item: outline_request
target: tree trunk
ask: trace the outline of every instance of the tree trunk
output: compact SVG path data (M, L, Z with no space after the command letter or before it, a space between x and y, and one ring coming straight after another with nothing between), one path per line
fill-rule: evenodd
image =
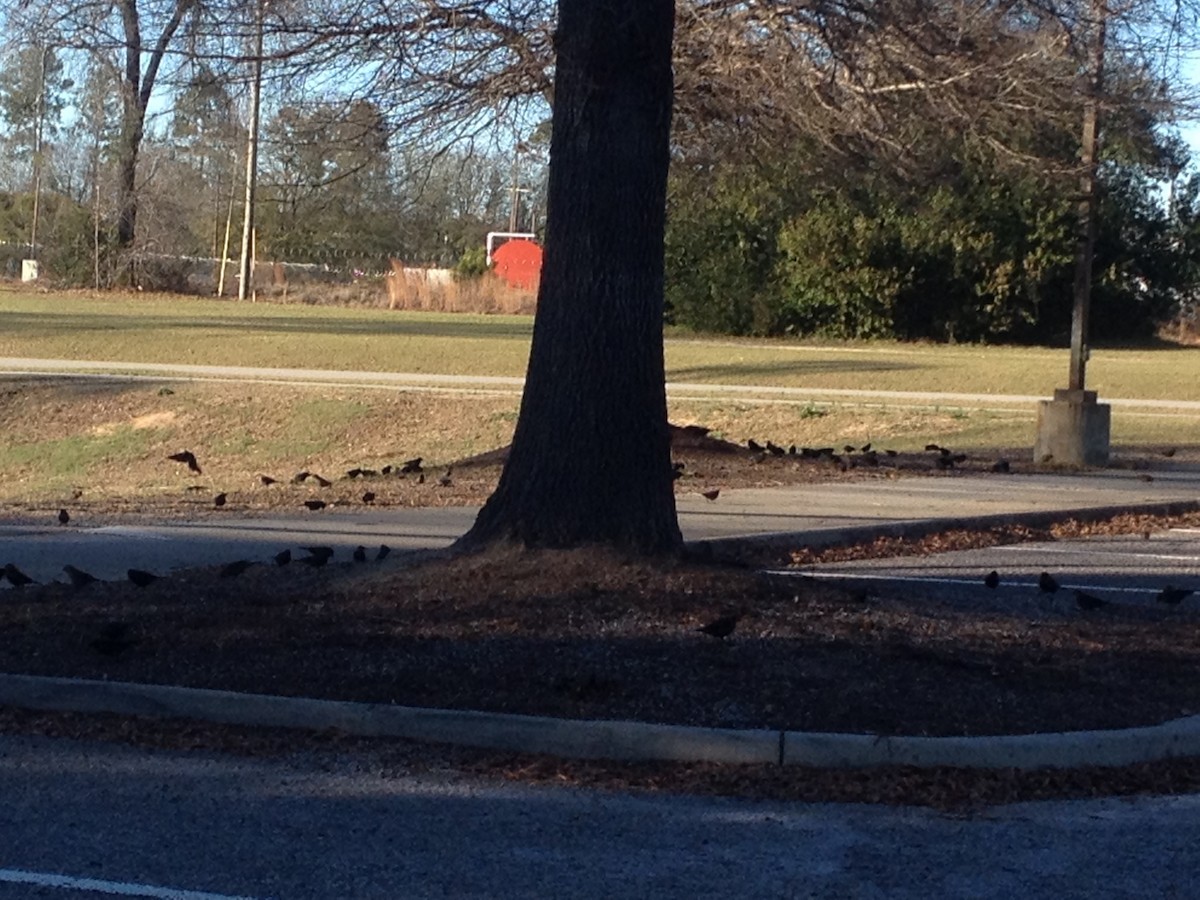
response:
M671 49L674 0L560 0L545 256L525 390L510 454L497 488L458 546L470 548L506 540L556 549L598 542L645 554L676 553L682 545L673 496L662 343L664 222L672 93Z
M138 133L129 135L123 134L118 152L118 206L117 239L118 249L122 251L131 249L136 235L137 203L137 188L136 183L137 159L142 135Z

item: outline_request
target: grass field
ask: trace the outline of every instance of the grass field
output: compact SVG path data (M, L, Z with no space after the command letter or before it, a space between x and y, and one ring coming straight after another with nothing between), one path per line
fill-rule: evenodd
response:
M121 298L0 292L0 356L450 374L519 376L524 374L532 326L531 318L463 315L292 305L254 304L175 297ZM1066 383L1068 357L1065 349L900 344L887 342L855 345L716 339L670 334L665 348L669 382L844 389L926 391L1047 396ZM1106 397L1200 401L1200 349L1165 345L1151 348L1095 348L1088 369L1089 386Z
M29 502L69 495L77 485L114 497L152 496L178 491L177 473L161 459L183 446L220 461L232 483L254 483L257 472L336 471L421 455L436 465L493 449L511 440L519 394L404 392L368 388L165 382L116 383L0 378L0 501ZM480 375L523 375L532 325L529 318L452 315L171 298L94 298L83 295L0 294L0 356ZM666 347L670 381L678 383L1011 394L1048 395L1065 381L1067 354L1062 350L879 344L823 345L670 336ZM678 424L701 423L728 440L823 446L867 443L918 451L929 441L968 450L1024 456L1034 441L1034 404L901 403L890 399L763 401L679 391L672 393L670 416ZM1088 375L1104 397L1200 400L1200 349L1166 348L1097 350ZM1200 414L1123 407L1113 410L1113 449L1167 445L1200 448Z

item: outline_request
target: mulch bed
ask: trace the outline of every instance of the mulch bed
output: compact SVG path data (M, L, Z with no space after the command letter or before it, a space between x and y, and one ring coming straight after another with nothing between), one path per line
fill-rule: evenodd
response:
M1091 614L1055 600L1008 611L980 588L980 604L953 604L911 596L861 595L807 579L687 563L651 564L596 550L550 553L509 549L412 567L334 561L325 566L255 566L232 578L212 569L187 572L140 588L128 582L23 587L0 594L0 671L151 682L275 694L581 718L626 719L731 728L774 728L885 734L968 735L1104 728L1149 724L1200 711L1200 614L1183 608L1108 608ZM745 613L731 637L717 640L696 630L724 614Z

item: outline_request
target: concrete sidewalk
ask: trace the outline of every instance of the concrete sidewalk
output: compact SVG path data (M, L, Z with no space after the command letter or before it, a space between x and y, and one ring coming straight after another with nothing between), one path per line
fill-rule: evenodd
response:
M1135 472L1104 472L1079 475L1043 475L911 477L885 481L828 482L801 486L723 491L715 502L690 493L678 498L679 519L686 541L710 543L718 551L734 550L747 542L785 546L822 545L881 534L917 534L961 522L980 524L1011 518L1040 520L1106 511L1180 511L1200 502L1200 470L1156 473L1152 482L1141 481ZM194 521L90 527L82 515L65 528L53 521L56 510L47 510L44 519L12 518L0 526L0 565L11 560L38 581L63 580L62 565L69 563L105 579L123 578L129 566L162 573L186 567L218 564L237 559L267 561L283 548L319 544L332 546L343 560L360 544L372 549L383 543L397 550L446 548L474 522L477 507L408 509L363 508L255 516L231 512Z

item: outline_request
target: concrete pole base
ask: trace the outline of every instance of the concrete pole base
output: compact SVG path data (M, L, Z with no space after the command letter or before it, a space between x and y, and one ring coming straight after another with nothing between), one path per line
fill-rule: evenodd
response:
M1111 405L1098 403L1095 391L1056 389L1054 399L1039 401L1036 438L1033 456L1033 462L1075 466L1105 466L1109 463L1111 420Z

